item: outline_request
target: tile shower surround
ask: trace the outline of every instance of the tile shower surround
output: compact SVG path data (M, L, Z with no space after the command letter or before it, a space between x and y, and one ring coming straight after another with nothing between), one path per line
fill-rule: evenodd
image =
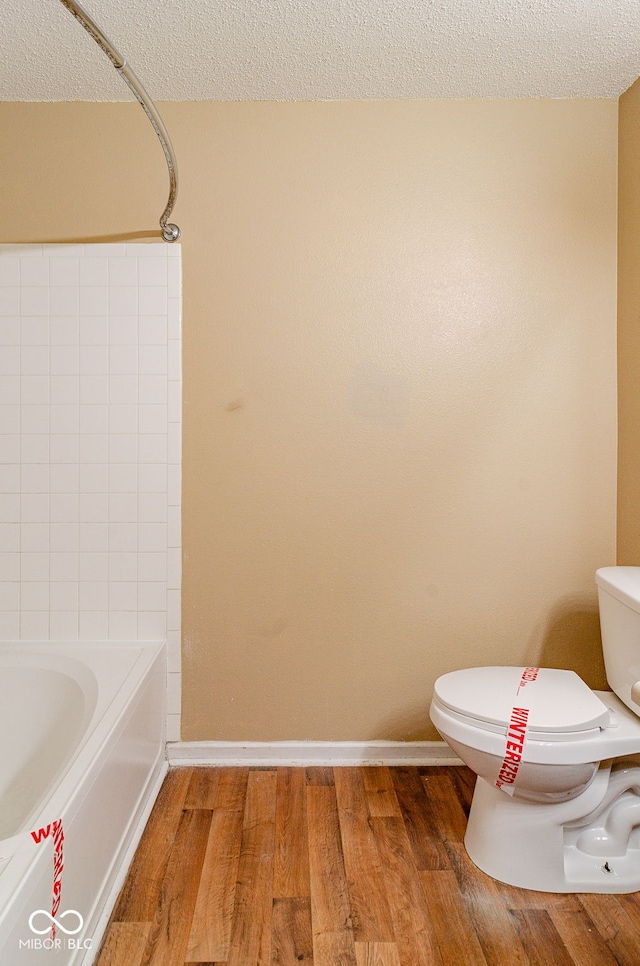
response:
M164 244L0 245L0 640L113 640L166 638L168 642L168 738L179 739L180 663L181 279L180 245Z

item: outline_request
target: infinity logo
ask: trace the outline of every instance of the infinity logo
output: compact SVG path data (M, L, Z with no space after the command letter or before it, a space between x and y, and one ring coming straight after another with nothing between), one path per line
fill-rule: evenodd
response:
M56 926L67 935L75 935L83 928L84 922L82 915L75 910L71 909L64 912L56 919L44 909L38 909L31 913L28 921L28 925L32 932L38 935L42 935L48 932L52 926ZM74 929L65 928L61 920L70 915L76 916L78 921L78 926ZM38 929L34 927L33 922L34 918L39 915L45 916L49 923L44 929Z

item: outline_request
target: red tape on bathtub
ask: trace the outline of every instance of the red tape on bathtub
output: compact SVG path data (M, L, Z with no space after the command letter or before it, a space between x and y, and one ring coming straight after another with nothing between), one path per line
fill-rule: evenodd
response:
M53 876L51 910L51 938L54 939L56 935L56 915L59 909L62 890L62 874L64 867L64 834L62 818L60 818L36 830L11 837L0 842L0 860L9 858L26 845L34 844L38 845L51 839L53 843Z
M495 784L497 788L512 796L515 791L515 784L522 761L529 719L530 708L515 705L512 709L506 736L506 743L505 752ZM523 671L516 693L516 697L529 684L535 682L540 671L540 667L527 667Z

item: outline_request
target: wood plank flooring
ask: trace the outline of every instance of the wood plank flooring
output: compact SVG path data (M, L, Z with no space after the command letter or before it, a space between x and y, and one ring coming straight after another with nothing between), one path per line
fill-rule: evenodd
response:
M483 875L468 859L462 842L475 779L467 768L372 767L368 768L182 768L169 771L108 926L96 966L334 966L640 966L640 893L625 896L555 895L512 888Z

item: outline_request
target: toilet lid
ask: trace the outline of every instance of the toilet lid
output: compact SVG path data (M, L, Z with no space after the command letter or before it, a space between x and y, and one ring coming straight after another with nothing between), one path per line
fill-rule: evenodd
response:
M515 708L525 708L529 710L527 727L529 732L545 732L549 737L606 726L609 722L609 709L574 671L556 669L512 667L478 667L446 673L435 682L435 694L440 703L453 712L472 719L481 728L483 723L490 727L506 727Z

